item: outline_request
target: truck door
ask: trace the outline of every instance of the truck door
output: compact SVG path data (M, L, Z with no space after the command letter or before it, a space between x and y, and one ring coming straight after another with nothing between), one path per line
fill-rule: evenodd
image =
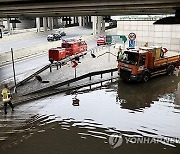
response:
M139 67L138 71L142 71L146 68L145 63L146 65L146 55L140 55L139 62Z

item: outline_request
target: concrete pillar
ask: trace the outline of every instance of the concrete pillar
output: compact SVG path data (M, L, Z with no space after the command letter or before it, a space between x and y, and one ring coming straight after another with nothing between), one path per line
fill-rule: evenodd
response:
M48 17L48 26L50 30L53 30L53 18L52 17Z
M89 21L91 24L91 16L89 16Z
M71 20L72 20L70 16L69 18L69 24L71 24Z
M76 15L75 19L76 17L76 23L80 23L78 21L78 17Z
M78 23L78 17L75 17L75 23Z
M97 34L101 33L101 22L102 16L97 16Z
M3 24L3 18L0 18L0 25L2 28Z
M54 26L53 20L53 17L51 17L51 23L52 31Z
M76 22L75 20L76 20L74 16L73 19L73 24L77 23Z
M104 21L102 17L102 25L101 32L105 32L105 19Z
M3 18L0 18L0 25L2 29L3 27Z
M80 17L82 16L78 17L79 22L79 26L82 26L82 17Z
M40 18L38 17L36 17L36 24L37 32L40 32Z
M2 36L3 34L3 28L4 30L3 25L3 18L0 18L0 38L4 37Z
M58 25L58 18L56 17L54 18L53 19L53 24L57 29Z
M10 23L10 18L7 18L7 21L8 33L12 34L11 24Z
M85 17L83 15L82 20L82 26L85 26Z
M87 24L87 16L85 16L84 19L84 26L88 25Z
M60 27L61 29L64 25L62 19L64 17L60 17L59 21L60 25Z
M92 16L93 26L93 35L96 35L97 33L97 16Z
M47 18L45 17L43 17L43 24L44 32L47 31Z

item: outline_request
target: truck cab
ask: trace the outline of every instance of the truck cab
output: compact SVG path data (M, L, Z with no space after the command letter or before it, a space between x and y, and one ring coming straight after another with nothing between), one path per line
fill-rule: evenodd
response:
M148 62L148 58L147 58L148 53L147 51L133 50L125 50L121 59L119 59L118 69L121 78L127 80L127 81L132 80L140 80L140 78L138 74L141 74L147 67Z
M121 59L118 60L118 70L121 79L128 81L132 80L141 81L147 82L150 78L157 75L164 74L171 75L173 72L175 67L179 66L180 56L178 53L173 53L169 56L164 56L163 49L162 47L157 47L153 46L151 47L142 47L138 49L125 50Z

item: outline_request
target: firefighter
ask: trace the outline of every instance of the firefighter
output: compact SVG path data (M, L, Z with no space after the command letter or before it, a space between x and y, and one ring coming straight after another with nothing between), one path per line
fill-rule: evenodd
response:
M123 55L122 52L121 46L120 46L118 51L117 60L121 59Z
M14 111L14 107L12 103L11 104L11 100L12 96L7 84L5 84L3 89L1 93L2 98L4 105L4 113L7 114L7 104L9 104L12 109L12 111Z

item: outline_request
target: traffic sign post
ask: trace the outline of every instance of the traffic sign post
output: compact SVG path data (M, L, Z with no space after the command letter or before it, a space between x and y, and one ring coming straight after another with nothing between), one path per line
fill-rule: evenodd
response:
M135 48L135 44L136 34L132 32L132 34L131 32L128 36L129 40L129 48Z

